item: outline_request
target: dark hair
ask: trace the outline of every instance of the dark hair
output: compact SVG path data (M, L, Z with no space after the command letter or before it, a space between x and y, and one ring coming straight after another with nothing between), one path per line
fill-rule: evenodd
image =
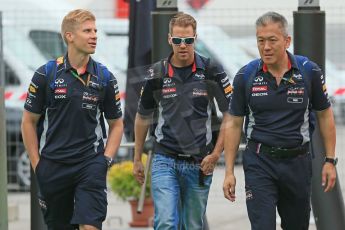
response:
M288 23L285 17L282 15L278 13L274 12L268 12L260 16L256 21L256 28L263 26L265 26L269 23L278 23L284 35L284 36L288 36Z

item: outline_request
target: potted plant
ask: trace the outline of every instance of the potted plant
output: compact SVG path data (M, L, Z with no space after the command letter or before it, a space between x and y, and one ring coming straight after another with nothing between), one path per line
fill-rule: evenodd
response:
M144 207L142 213L137 213L137 205L140 194L141 189L141 185L135 180L133 173L133 161L123 161L113 165L109 170L107 179L111 189L119 198L125 201L129 201L131 206L132 216L132 222L128 223L132 227L145 227L150 226L154 215L153 202L151 198L151 185L150 174L146 183L145 196ZM146 164L147 156L143 153L142 161L145 166Z

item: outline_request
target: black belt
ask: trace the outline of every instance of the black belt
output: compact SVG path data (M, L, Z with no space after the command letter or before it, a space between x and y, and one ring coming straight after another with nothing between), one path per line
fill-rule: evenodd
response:
M188 162L197 164L201 162L201 159L199 158L194 157L196 156L185 154L175 154L163 152L157 152L157 154L163 155L177 160L181 160L186 161Z
M158 142L155 142L155 152L159 153L159 154L167 156L178 160L182 160L190 162L199 163L203 160L203 158L207 156L212 151L214 147L212 143L208 144L207 146L201 147L198 153L187 153L189 152L183 153L177 153L173 152L172 154L172 150L162 145Z
M268 146L264 144L255 142L256 141L249 140L247 144L247 147L257 153L264 153L276 158L293 158L300 155L303 155L309 152L309 142L301 146L294 148L285 148Z

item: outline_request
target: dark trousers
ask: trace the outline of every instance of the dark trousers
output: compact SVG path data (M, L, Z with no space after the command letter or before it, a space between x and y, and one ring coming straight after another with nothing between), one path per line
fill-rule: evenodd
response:
M265 153L256 153L254 149L249 149L248 146L243 155L243 165L245 176L246 201L248 214L251 224L252 230L276 230L276 208L281 218L281 227L285 230L307 230L309 226L310 211L311 179L312 173L311 158L311 154L307 153L293 158L279 159L273 157Z
M107 164L103 154L98 154L92 158L76 164L67 164L55 162L41 157L38 165L36 169L36 176L40 190L39 201L45 220L49 230L71 230L78 229L79 224L90 225L94 226L101 230L102 224L106 216L107 206L106 180Z

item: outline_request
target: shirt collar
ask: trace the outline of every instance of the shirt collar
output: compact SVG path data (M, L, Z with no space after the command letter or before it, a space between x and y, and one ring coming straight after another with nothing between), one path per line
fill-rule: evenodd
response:
M88 61L85 73L89 73L94 75L98 75L97 74L94 67L95 65L94 61L91 57L90 55L89 61ZM65 71L70 71L68 70L74 69L71 65L68 59L68 57L67 52L63 59L63 62Z
M196 53L194 53L194 61L192 65L192 71L193 73L196 72L197 69L201 69L205 70L206 67L200 56ZM174 70L172 65L171 64L171 58L173 54L174 53L171 53L168 58L167 61L168 61L168 65L166 65L165 74L167 73L169 77L173 77L174 73Z
M298 69L298 67L295 59L293 55L288 51L286 51L288 55L288 70L292 69L290 68ZM261 61L259 69L266 73L268 70L268 68L266 64Z

